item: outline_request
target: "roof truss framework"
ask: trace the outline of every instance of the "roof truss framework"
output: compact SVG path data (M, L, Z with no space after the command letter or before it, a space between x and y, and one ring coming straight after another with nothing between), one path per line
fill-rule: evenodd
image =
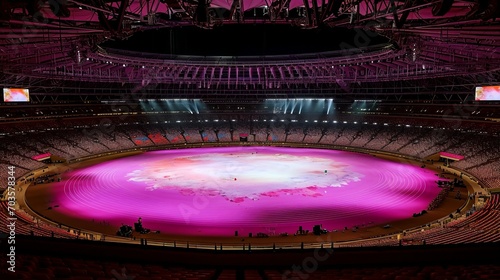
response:
M495 19L496 11L476 1L456 0L447 12L439 16L433 11L443 0L412 0L408 1L386 0L274 0L260 1L238 0L214 0L206 2L207 18L201 27L210 29L212 24L225 24L262 22L297 25L306 28L314 28L320 25L356 27L366 30L360 37L378 33L393 39L394 45L368 49L361 43L353 49L361 52L349 51L342 55L277 58L271 57L265 61L214 60L210 61L194 57L188 60L172 57L139 55L98 48L101 42L115 38L126 38L141 30L196 24L194 15L201 1L161 0L68 0L57 14L47 0L37 7L32 0L17 1L2 1L0 8L0 71L7 77L17 77L17 85L30 81L38 85L50 80L74 83L96 82L103 88L117 84L125 84L140 88L156 85L166 88L227 89L257 89L274 90L316 88L330 88L336 92L368 92L378 85L383 86L404 81L410 84L423 80L460 81L467 85L493 82L500 68L500 25ZM382 87L376 92L385 92ZM395 90L399 86L388 86Z

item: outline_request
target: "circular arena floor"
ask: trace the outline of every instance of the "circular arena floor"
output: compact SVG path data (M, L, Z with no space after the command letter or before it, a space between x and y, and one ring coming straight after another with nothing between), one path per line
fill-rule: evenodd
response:
M67 173L64 180L50 187L50 204L58 206L50 210L78 220L91 220L108 224L117 228L122 224L133 224L141 216L144 227L167 234L191 236L233 236L236 230L242 236L261 232L266 234L295 233L300 226L311 231L314 225L320 225L328 230L386 224L398 220L410 218L415 213L425 209L441 190L436 183L438 179L434 172L414 165L395 162L368 155L335 150L271 147L226 147L222 148L199 148L157 151L112 160Z

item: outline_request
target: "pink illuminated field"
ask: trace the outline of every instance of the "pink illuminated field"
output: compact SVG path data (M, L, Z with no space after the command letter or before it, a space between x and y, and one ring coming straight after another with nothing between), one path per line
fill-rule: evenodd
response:
M356 226L385 224L397 220L409 218L415 213L427 208L428 204L438 195L440 189L435 182L437 178L433 172L416 166L383 160L374 156L333 150L268 147L228 147L224 148L202 148L158 151L112 160L83 169L71 171L62 182L55 184L51 191L53 202L60 206L53 210L74 218L108 222L117 228L123 223L131 225L141 216L144 227L164 233L191 236L232 236L236 230L242 235L250 233L295 233L299 226L311 230L317 223L329 230Z

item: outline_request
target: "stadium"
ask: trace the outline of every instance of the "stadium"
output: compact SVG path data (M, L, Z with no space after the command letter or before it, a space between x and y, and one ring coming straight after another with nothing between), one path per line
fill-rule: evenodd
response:
M493 0L332 0L312 1L280 0L261 1L245 0L105 0L12 0L0 2L0 82L4 93L0 105L1 279L65 279L88 280L119 279L338 279L349 280L500 279L500 267L495 256L500 244L500 45L499 4Z

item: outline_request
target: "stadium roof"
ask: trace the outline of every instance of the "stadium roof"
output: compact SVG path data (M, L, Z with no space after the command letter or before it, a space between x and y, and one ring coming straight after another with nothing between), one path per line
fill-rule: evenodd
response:
M261 89L326 88L336 92L368 92L390 87L389 93L397 92L396 88L409 88L422 86L422 80L440 79L425 92L471 92L474 85L497 82L500 65L500 25L496 18L500 13L498 0L407 0L324 0L312 1L290 0L215 0L211 1L143 0L89 0L71 1L8 0L0 3L0 80L7 86L22 85L36 87L43 91L55 86L76 88L76 83L93 81L103 88L115 88L117 84L128 85L128 89L158 84L169 87L203 89ZM318 37L338 35L331 50L323 48L313 48L297 54L289 51L256 52L246 55L236 52L227 53L179 52L172 47L165 53L142 48L131 48L126 42L136 40L137 33L166 34L154 32L192 27L208 30L217 30L234 26L232 32L217 35L231 43L245 37L237 34L239 28L258 28L263 25L292 27L291 31L272 33L286 44L277 48L283 50L292 47L295 37L297 42L312 41L305 30L331 30L327 32L315 32ZM187 40L207 49L215 44L210 37L192 33L198 40L192 41L188 34ZM326 39L320 38L315 43L323 45ZM248 33L250 43L256 33Z

